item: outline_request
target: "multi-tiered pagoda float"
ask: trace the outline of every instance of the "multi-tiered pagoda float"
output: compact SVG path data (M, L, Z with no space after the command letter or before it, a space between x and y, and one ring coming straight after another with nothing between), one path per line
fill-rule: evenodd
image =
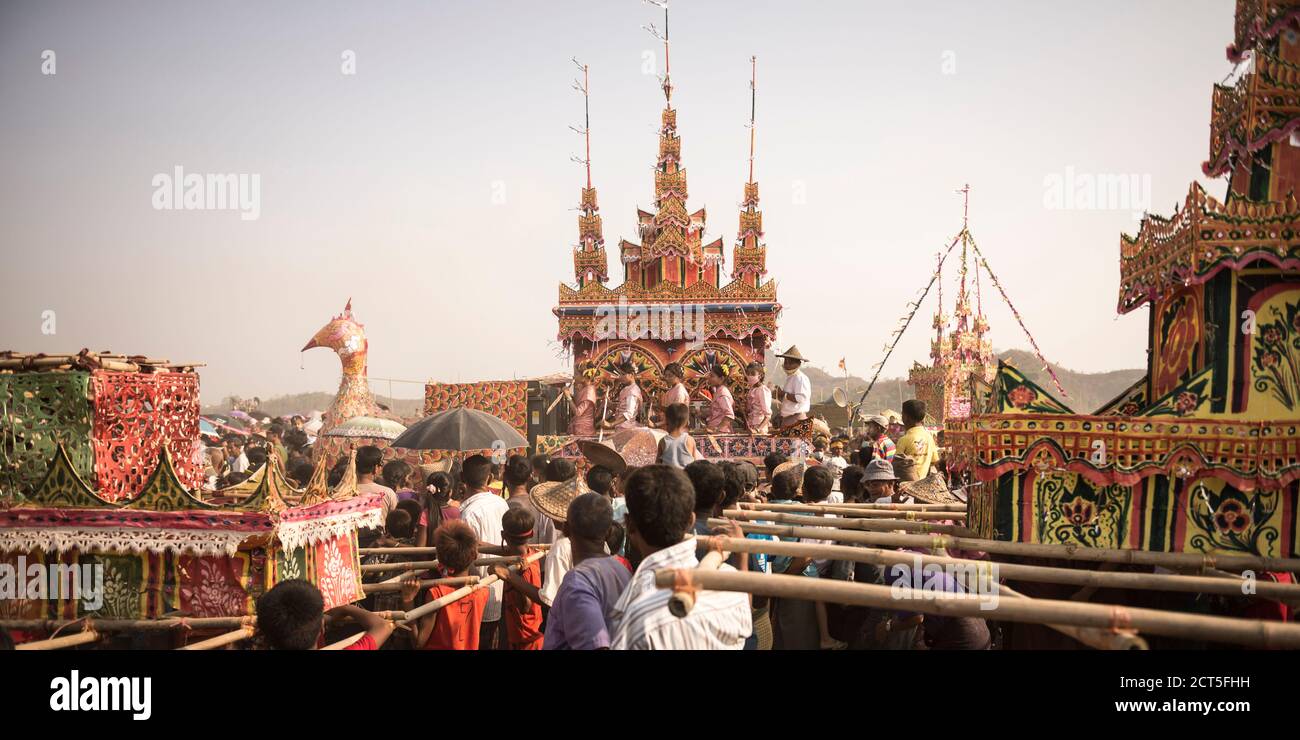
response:
M660 372L670 361L681 364L687 375L687 385L694 389L712 365L723 365L738 382L744 382L740 372L748 361L761 361L775 335L780 308L773 279L765 282L766 264L758 186L753 177L752 134L749 177L744 186L738 236L734 248L730 281L724 284L725 256L722 237L705 243L706 211L689 211L686 170L682 167L682 141L678 134L678 111L671 103L673 84L666 73L661 84L666 102L661 117L652 210L637 209L638 241L620 240L619 253L624 282L616 287L608 288L609 270L595 188L592 184L589 149L587 160L587 185L581 192L578 245L573 253L576 288L562 283L558 295L559 338L572 354L576 369L588 368L602 384L613 376L615 367L629 361L635 365L645 390L660 390Z

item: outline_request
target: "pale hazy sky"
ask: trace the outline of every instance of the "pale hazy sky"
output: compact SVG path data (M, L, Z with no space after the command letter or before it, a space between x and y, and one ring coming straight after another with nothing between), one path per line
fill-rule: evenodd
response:
M594 173L615 280L618 239L635 237L635 208L650 207L661 93L643 66L660 48L640 26L661 21L657 10L636 0L517 2L40 2L0 4L0 232L4 252L0 348L52 352L89 347L209 363L201 374L204 399L335 389L339 365L327 350L297 351L349 298L369 334L371 377L449 381L525 377L563 369L555 344L557 283L569 279L582 170L568 159L580 151L581 96L571 89L574 56L591 66ZM846 355L850 372L868 376L899 316L930 275L935 253L961 226L960 185L972 184L972 230L1047 357L1075 370L1096 371L1145 365L1147 309L1116 318L1119 234L1137 230L1131 210L1063 210L1044 207L1045 181L1065 173L1150 176L1152 211L1171 214L1207 155L1211 86L1231 71L1222 51L1232 36L1232 0L835 2L674 0L672 16L672 71L692 207L708 207L707 239L723 236L729 264L746 166L749 56L758 55L758 160L769 267L785 309L777 345L793 344L826 369ZM245 221L234 211L154 210L152 178L179 165L187 172L258 174L261 217ZM897 376L928 353L933 295L884 372ZM996 347L1028 347L1013 319L985 284L984 298ZM43 51L55 51L56 75L41 74ZM56 335L40 332L45 310L56 311ZM355 52L356 75L341 74L344 50ZM419 396L418 386L398 386L397 396Z

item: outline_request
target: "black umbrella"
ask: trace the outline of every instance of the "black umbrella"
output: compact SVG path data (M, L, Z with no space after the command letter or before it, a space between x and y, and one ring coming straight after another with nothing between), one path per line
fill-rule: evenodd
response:
M506 422L488 413L468 408L455 408L436 413L413 424L391 443L392 447L420 450L435 450L460 451L519 448L528 446L528 441Z

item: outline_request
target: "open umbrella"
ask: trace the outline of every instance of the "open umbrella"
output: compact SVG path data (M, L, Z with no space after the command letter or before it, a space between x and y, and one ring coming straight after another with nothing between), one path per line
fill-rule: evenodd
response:
M527 440L508 423L488 413L469 408L455 408L436 413L413 424L391 443L392 447L420 450L466 451L496 449L514 449L528 446Z
M325 432L322 436L331 437L360 438L373 438L389 440L394 440L401 436L407 428L396 421L368 416L358 416L350 419Z

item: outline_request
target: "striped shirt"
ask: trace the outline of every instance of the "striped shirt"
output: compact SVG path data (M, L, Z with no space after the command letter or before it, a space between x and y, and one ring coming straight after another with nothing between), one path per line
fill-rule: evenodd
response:
M670 568L695 568L699 565L695 553L696 543L692 537L653 553L642 561L610 614L615 632L611 648L629 650L650 649L706 650L717 649L741 650L752 631L751 610L747 594L738 592L700 591L697 596L695 606L687 617L678 619L669 612L668 603L673 590L656 586L654 580L655 570ZM731 566L724 564L719 569L732 570Z

